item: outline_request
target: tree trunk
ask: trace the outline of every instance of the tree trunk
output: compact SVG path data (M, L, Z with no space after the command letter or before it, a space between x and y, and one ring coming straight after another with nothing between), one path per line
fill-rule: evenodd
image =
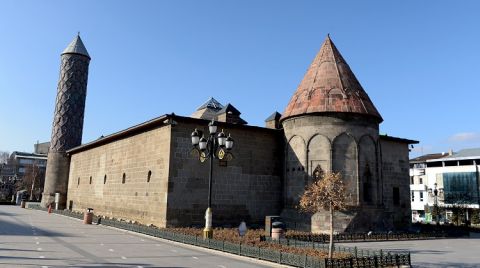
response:
M330 234L329 251L328 258L330 258L330 260L333 256L333 241L334 223L334 219L333 221L334 213L333 206L334 205L330 204Z

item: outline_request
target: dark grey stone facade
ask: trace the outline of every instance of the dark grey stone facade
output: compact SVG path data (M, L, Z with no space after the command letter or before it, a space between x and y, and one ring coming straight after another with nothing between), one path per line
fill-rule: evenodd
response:
M282 182L282 132L277 130L223 123L219 123L219 130L224 128L226 133L230 133L238 145L232 150L233 156L232 161L224 162L214 159L213 174L212 201L213 218L215 225L231 224L236 225L243 220L252 223L261 224L264 220L265 215L277 215L281 210ZM203 225L208 193L208 160L203 163L199 161L198 156L193 153L190 138L191 131L196 128L208 134L207 121L201 120L189 120L185 118L175 117L178 125L172 128L170 166L168 189L167 222L169 226L188 225Z

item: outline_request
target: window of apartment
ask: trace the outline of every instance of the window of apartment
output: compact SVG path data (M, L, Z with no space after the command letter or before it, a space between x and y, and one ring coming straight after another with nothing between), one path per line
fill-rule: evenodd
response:
M442 162L440 161L436 161L438 162L431 162L427 163L427 167L442 167Z
M412 176L410 176L410 184L414 184L414 177Z
M152 173L149 169L147 176L147 182L150 182L151 177Z
M419 184L423 184L423 178L419 177Z
M456 161L446 161L444 162L445 166L457 166L458 164L458 162Z
M393 187L393 204L395 205L399 205L400 203L400 196L399 187Z
M80 177L78 177L77 182L77 188L79 186L80 182Z
M19 162L20 164L25 165L29 165L33 164L34 161L31 159L20 159Z
M92 176L90 176L89 180L89 184L92 184Z
M420 192L420 202L423 202L423 192Z
M414 168L421 169L423 169L427 167L428 166L424 163L416 163L418 164L414 164Z
M104 184L106 184L107 179L107 175L105 173L104 178Z
M460 160L459 163L460 166L473 165L474 165L474 161L472 160Z
M411 191L411 202L414 202L415 200L414 195L414 191Z
M122 180L122 184L125 184L126 180L126 175L127 174L123 173Z

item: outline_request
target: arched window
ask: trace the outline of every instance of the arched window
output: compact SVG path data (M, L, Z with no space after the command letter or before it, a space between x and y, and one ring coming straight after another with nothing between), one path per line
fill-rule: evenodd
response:
M364 179L363 186L363 198L365 202L370 202L372 201L371 192L371 188L372 174L370 170L369 164L367 162L365 169L365 171L363 175L363 181Z
M123 173L122 180L122 184L125 184L126 180L126 175L127 174Z
M150 182L151 177L152 173L149 169L147 176L147 182Z

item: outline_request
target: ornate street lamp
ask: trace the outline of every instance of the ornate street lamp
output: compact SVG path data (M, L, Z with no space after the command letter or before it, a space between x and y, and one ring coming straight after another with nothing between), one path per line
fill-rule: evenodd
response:
M202 163L209 159L210 159L208 197L208 206L205 215L205 228L203 231L203 235L204 239L213 237L212 220L211 198L212 188L213 160L214 158L225 161L229 161L234 158L230 151L233 147L234 141L229 134L228 138L224 133L223 130L217 134L217 126L213 119L208 125L210 134L206 139L202 132L196 129L192 132L191 137L193 147L193 150L198 151L199 159Z
M443 188L441 188L437 189L437 184L435 181L434 185L434 189L430 188L428 189L428 193L434 197L434 209L436 224L439 225L439 215L438 200L438 196L443 193Z

